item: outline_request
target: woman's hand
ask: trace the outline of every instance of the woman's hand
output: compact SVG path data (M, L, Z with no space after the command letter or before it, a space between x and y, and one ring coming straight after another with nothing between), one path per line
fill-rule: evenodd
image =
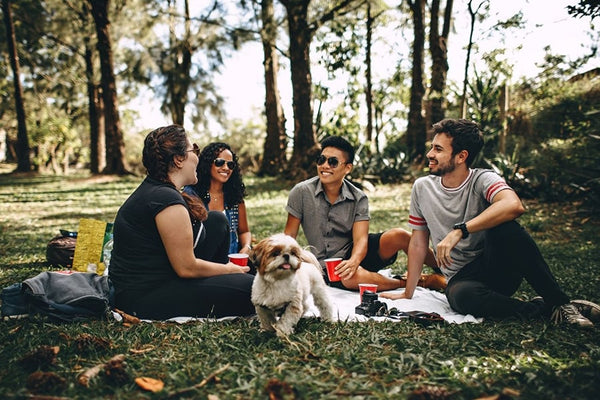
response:
M241 266L231 262L229 262L225 265L228 267L229 267L230 273L246 273L250 271L250 267L248 266Z

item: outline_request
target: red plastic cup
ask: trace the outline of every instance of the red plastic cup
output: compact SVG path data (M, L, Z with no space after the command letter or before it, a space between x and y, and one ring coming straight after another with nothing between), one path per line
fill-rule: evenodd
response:
M376 293L377 291L377 284L375 284L361 283L360 285L359 283L360 299L361 304L362 302L362 296L365 290L372 291L370 292Z
M341 277L335 273L335 268L342 260L342 258L329 258L324 260L326 267L329 281L334 282L341 281Z
M242 266L247 266L249 257L248 254L242 253L234 253L228 255L229 259L229 261L237 265Z

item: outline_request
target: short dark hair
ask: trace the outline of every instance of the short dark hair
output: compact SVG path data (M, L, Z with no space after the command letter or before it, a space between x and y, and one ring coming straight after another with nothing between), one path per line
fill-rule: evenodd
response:
M433 133L438 134L442 133L447 135L452 138L452 146L453 156L464 150L468 151L468 156L465 161L468 168L471 165L484 145L484 140L483 135L478 124L472 121L464 119L444 119L433 125Z
M352 164L355 156L355 150L349 141L340 136L328 136L321 141L321 149L328 147L333 147L338 149L346 153L347 158L346 162Z

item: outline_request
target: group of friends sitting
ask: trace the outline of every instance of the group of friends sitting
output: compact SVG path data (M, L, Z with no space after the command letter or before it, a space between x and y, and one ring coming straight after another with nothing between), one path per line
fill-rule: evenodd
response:
M462 119L445 119L433 125L434 137L427 157L430 174L417 179L412 186L408 223L411 232L398 227L374 234L369 232L370 213L367 194L345 178L352 172L356 149L342 136L329 136L320 143L320 153L316 161L316 176L298 183L290 190L286 207L288 214L283 233L296 238L301 227L311 250L323 267L325 258L339 257L344 260L335 268L342 281L330 282L324 273L324 278L329 285L349 290L357 290L360 283L377 283L381 298L411 299L418 285L444 290L450 306L459 313L478 317L500 319L515 317L525 319L541 318L587 328L600 319L600 306L588 301L571 299L560 287L532 238L516 220L525 210L518 196L502 177L490 170L470 167L483 146L483 136L477 123ZM252 241L244 199L246 195L237 155L227 143L215 142L201 149L191 142L183 127L172 125L154 129L145 137L142 159L148 175L120 208L114 222L114 245L108 277L115 290L115 307L139 318L162 320L177 316L204 317L247 316L255 313L250 293L254 277L249 268L229 262L228 253L251 253ZM406 252L408 261L406 275L389 277L378 272L394 263L400 251ZM524 278L539 296L529 300L513 297ZM423 274L423 266L431 267L433 274Z

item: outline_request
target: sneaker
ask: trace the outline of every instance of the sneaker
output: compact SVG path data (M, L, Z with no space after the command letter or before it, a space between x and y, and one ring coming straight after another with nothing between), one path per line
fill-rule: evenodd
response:
M566 323L572 325L576 325L579 327L586 328L593 327L593 323L588 319L581 314L576 306L572 304L568 303L555 307L553 312L551 316L551 320L556 324L561 323Z
M596 323L600 322L600 305L586 300L572 300L570 303L576 307L581 315L590 320L591 322Z

